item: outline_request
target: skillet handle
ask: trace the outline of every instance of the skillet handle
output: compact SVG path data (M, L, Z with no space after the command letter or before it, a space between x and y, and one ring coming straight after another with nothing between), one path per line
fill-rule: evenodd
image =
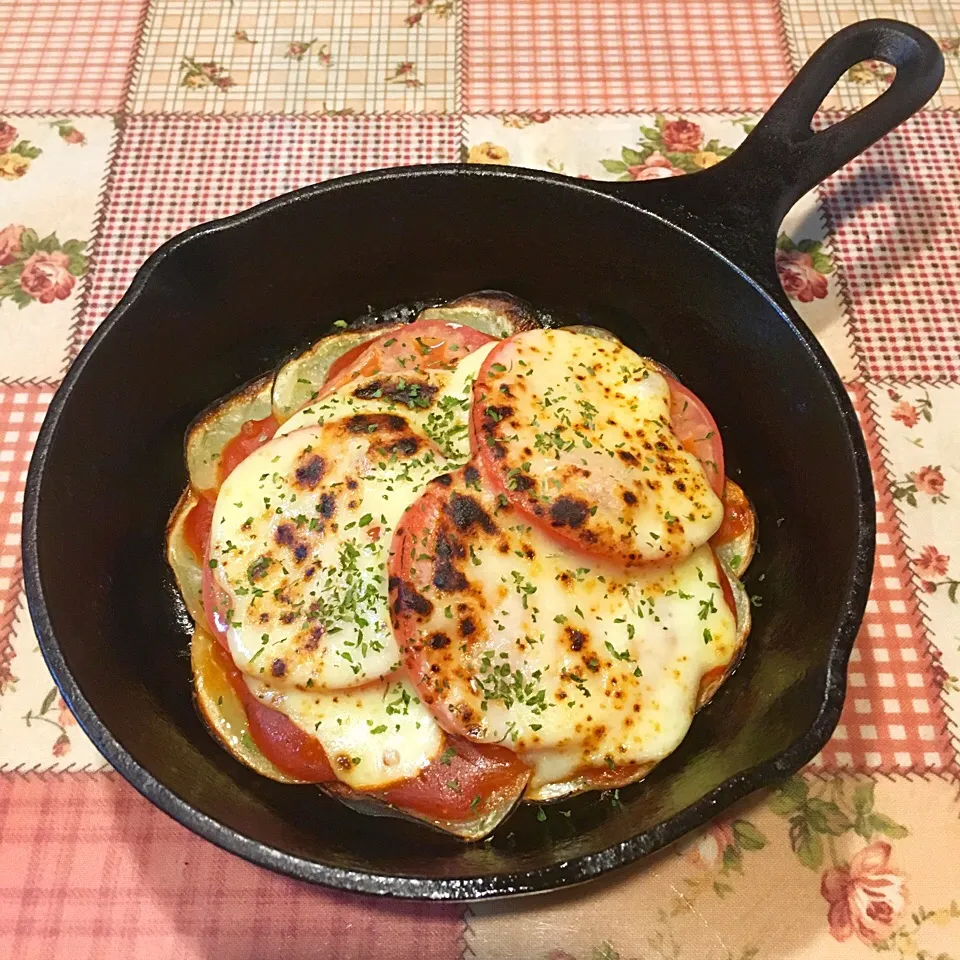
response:
M773 257L777 231L787 211L808 191L919 110L936 93L944 74L944 57L935 40L913 25L886 19L873 19L854 23L831 37L815 52L737 150L728 159L708 170L688 176L644 182L642 186L621 184L616 193L706 238L745 271L780 295ZM890 87L876 100L820 133L811 130L811 122L823 100L847 69L869 58L895 65L897 73Z

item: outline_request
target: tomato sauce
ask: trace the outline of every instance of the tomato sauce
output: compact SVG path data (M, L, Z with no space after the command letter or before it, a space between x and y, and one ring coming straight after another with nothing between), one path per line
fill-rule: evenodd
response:
M210 537L214 506L214 501L202 495L187 515L184 522L184 536L187 543L197 558L199 562L204 563L206 550Z
M348 350L333 362L330 367L324 382L327 383L344 370L351 366L354 362L358 360L363 353L369 349L371 342L368 341L360 344Z
M334 781L336 778L320 743L300 729L285 715L260 702L250 691L243 679L242 675L222 645L214 646L214 653L245 709L250 737L263 754L282 771L298 779L313 783Z

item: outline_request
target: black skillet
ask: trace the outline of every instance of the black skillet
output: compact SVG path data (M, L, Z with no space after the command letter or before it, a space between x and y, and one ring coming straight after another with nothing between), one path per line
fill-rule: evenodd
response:
M42 651L68 704L94 743L136 788L181 823L230 851L291 876L352 890L402 897L468 899L544 890L582 880L635 860L703 824L737 799L796 770L823 746L837 722L844 695L846 665L871 583L875 507L867 455L851 403L824 353L783 296L774 267L774 243L782 216L801 195L919 109L935 93L943 73L943 57L929 36L908 25L875 19L848 27L821 47L733 156L706 173L640 185L594 183L516 169L443 166L375 172L305 188L230 218L187 231L155 252L76 361L51 405L31 464L25 507L24 552L26 592ZM181 444L185 428L197 411L328 329L331 322L395 304L450 298L485 287L509 290L567 321L600 324L674 369L709 406L721 426L731 472L756 501L762 546L746 585L762 597L745 659L675 752L644 782L613 796L588 795L565 805L570 818L523 809L499 829L492 844L466 846L412 824L360 816L309 789L278 785L235 763L206 733L191 704L187 632L162 555L164 521L185 481ZM896 65L896 80L877 101L822 133L809 129L814 112L843 71L868 58Z

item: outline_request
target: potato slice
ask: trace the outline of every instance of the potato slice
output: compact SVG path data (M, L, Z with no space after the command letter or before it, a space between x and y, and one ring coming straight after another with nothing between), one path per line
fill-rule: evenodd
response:
M191 641L191 660L193 672L195 701L199 711L214 738L237 760L254 769L257 773L283 783L297 784L302 782L284 773L263 755L250 736L245 708L225 673L216 649L216 641L210 633L201 628L196 628Z
M191 488L187 487L178 501L171 515L166 528L166 559L173 572L176 582L188 611L195 624L201 624L205 621L202 599L202 559L198 558L188 543L185 534L186 518L198 501L198 497Z
M274 381L272 399L273 416L282 424L312 399L327 380L332 365L348 351L398 329L401 325L393 324L362 330L335 333L319 341L302 353L286 362L278 371Z
M579 324L561 327L561 329L577 334L588 336L614 343L619 343L623 342L619 338L609 331L602 328L590 325L584 325Z
M567 781L546 783L528 788L524 795L524 801L531 803L551 803L572 798L577 795L588 792L621 788L641 780L656 766L656 762L649 762L638 766L631 770L611 771L599 769L585 772Z
M505 338L522 331L544 326L529 304L508 294L497 291L481 291L464 296L444 305L427 308L418 316L417 320L436 320L470 326L490 336Z
M266 419L272 414L271 397L274 378L272 374L253 381L206 410L195 419L188 429L185 441L185 457L191 486L199 494L214 495L219 487L218 461L225 447L239 432L245 421Z

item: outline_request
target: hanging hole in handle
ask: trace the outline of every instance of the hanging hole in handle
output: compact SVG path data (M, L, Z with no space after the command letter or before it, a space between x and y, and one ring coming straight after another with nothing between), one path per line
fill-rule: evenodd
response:
M839 79L832 89L827 93L815 112L812 128L816 133L828 129L844 118L839 112L863 109L887 91L896 79L897 69L895 65L879 59L867 59L853 65Z

